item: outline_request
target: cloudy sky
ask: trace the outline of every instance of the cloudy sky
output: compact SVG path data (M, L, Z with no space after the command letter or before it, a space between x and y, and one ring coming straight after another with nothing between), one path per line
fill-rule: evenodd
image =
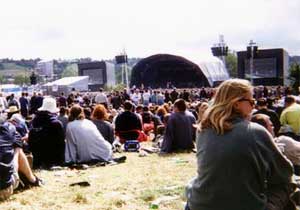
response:
M300 0L294 0L150 0L35 0L10 0L1 2L0 25L0 58L39 58L48 59L90 57L94 59L110 59L125 49L129 57L144 57L159 53L169 53L184 56L199 61L205 60L211 57L210 47L219 40L219 35L223 34L230 49L237 51L244 50L251 39L258 43L259 48L285 48L290 55L300 55Z

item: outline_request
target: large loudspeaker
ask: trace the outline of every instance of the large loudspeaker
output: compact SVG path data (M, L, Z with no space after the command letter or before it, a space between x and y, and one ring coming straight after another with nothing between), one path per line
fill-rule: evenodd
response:
M258 46L254 46L253 49L253 57L256 58L257 58L258 54Z
M221 47L212 47L211 49L213 56L217 56L217 57L221 55L220 48Z
M211 49L213 56L219 57L220 56L227 56L228 52L228 46L223 46L225 47L212 47Z
M116 63L119 64L127 63L127 55L118 55L120 56L115 56Z
M248 59L251 58L251 47L249 46L247 46L247 57Z
M223 55L226 56L228 55L228 46L224 47L223 48Z

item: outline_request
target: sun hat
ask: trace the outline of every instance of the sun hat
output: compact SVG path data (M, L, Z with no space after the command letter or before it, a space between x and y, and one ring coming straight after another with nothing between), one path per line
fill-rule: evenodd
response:
M8 110L7 108L7 113L14 113L19 111L18 107L16 106L10 106Z
M55 113L59 112L59 110L56 105L56 100L52 98L48 97L46 98L44 98L43 101L42 107L39 108L38 111L47 111L51 113Z

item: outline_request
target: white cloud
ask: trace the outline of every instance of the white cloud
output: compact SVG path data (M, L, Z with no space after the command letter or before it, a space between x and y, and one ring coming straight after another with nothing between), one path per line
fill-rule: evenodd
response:
M46 0L42 1L32 0L9 0L1 3L0 23L1 27L0 40L0 57L31 58L29 57L56 58L92 57L99 59L112 58L125 47L129 56L142 57L157 53L170 53L189 56L199 60L210 56L210 48L218 39L219 34L224 34L225 40L231 49L238 50L244 50L250 39L254 39L263 47L282 47L287 49L290 54L300 54L296 43L300 42L300 29L298 25L300 18L299 12L300 4L297 0L245 0L237 1L229 0L225 1L215 0L189 0L185 1L173 0L154 0L150 1L142 0L131 0L123 1L111 0L107 1L91 0L80 1L56 0Z

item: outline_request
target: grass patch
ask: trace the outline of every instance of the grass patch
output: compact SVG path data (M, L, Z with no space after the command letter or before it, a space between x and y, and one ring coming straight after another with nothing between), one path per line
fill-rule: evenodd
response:
M122 153L127 156L126 162L118 165L92 168L85 170L72 170L66 169L59 171L36 171L35 173L45 181L45 186L38 188L33 188L13 195L8 201L0 203L0 210L10 210L14 209L23 210L30 210L34 209L43 210L60 210L64 209L95 210L148 210L151 202L161 199L163 200L159 205L159 210L172 210L183 209L184 197L184 189L189 180L196 174L196 161L195 154L191 153L169 155L165 157L161 157L156 154L151 154L145 157L139 157L137 153ZM92 185L88 187L70 187L69 184L80 181L87 181ZM186 164L178 164L177 158L188 161ZM163 199L167 196L167 202Z
M86 204L88 203L88 201L85 195L80 194L82 193L77 193L74 198L73 201L73 202L77 203Z
M157 195L157 192L152 190L144 190L146 191L142 191L140 196L139 197L140 199L146 202L152 201L156 199Z

